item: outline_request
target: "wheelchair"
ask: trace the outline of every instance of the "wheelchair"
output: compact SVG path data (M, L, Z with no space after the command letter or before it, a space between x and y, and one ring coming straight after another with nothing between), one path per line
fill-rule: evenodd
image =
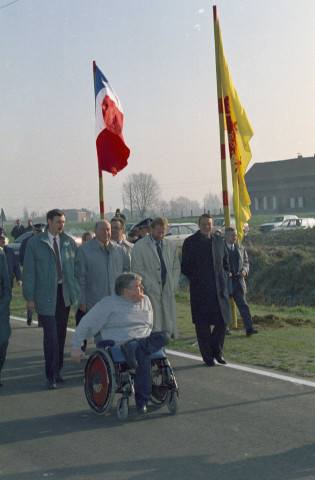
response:
M113 341L104 340L98 343L97 348L91 355L86 363L84 379L84 388L87 401L93 412L99 415L104 415L110 411L114 400L115 393L120 394L116 407L117 416L119 420L125 421L129 412L129 400L134 394L134 379L135 371L131 370L127 363L124 355L119 347L115 347ZM163 348L151 355L152 392L150 398L151 403L160 408L166 404L169 410L170 414L175 415L179 408L179 392L178 387L174 373Z

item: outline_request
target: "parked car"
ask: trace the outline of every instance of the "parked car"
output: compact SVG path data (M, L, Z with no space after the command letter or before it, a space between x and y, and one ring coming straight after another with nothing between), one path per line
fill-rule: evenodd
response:
M313 218L299 218L295 219L292 219L284 221L280 226L275 228L271 230L271 232L284 231L295 229L301 229L314 228L315 226L315 219Z
M295 215L278 215L280 216L271 217L268 222L259 226L259 228L260 232L265 233L270 231L275 228L281 226L284 221L292 219L296 219L299 218Z
M183 244L185 239L199 230L199 226L197 224L193 223L171 223L168 225L168 229L165 236L169 240L176 243L177 246L182 247Z
M33 232L26 232L19 237L13 242L8 244L7 247L13 249L14 253L19 256L19 252L21 244L24 239L29 237L33 235Z
M223 235L225 234L225 222L224 218L221 218L217 217L219 218L214 218L214 222L213 233L217 233ZM249 231L249 226L248 222L245 222L243 226L244 234L245 235L247 235ZM235 216L231 216L230 219L231 227L236 228Z
M67 226L65 227L64 228L64 232L71 236L75 241L77 245L81 245L82 241L82 234L86 231L78 227L72 226ZM33 232L25 232L13 242L8 244L7 246L12 249L13 249L15 254L19 256L19 252L21 244L24 239L33 235Z

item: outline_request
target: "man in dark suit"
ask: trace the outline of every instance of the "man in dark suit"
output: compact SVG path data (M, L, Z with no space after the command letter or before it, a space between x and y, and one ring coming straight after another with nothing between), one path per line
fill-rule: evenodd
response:
M19 237L24 233L25 233L25 227L21 224L21 220L18 219L16 222L16 224L13 228L11 232L11 235L14 239L15 240Z
M218 235L212 235L213 219L210 214L202 214L199 219L199 230L184 241L182 252L182 262L181 267L182 273L190 280L190 294L192 318L196 331L199 346L202 357L206 365L215 366L214 358L221 364L227 364L222 355L222 351L227 324L232 323L232 319L227 284L230 270L229 266L228 253L225 247L224 240Z
M14 250L9 247L5 245L5 241L6 237L2 234L0 234L0 248L2 248L5 254L6 258L9 276L11 289L11 291L13 287L14 277L15 276L18 286L22 286L22 277L18 259L18 258L17 254L16 256Z
M231 274L229 281L229 288L230 296L233 297L242 318L246 331L247 336L250 336L259 332L253 327L253 323L248 304L245 299L246 287L245 279L249 271L248 255L243 245L237 242L237 229L230 227L225 230L225 239L226 245L229 255L229 259Z

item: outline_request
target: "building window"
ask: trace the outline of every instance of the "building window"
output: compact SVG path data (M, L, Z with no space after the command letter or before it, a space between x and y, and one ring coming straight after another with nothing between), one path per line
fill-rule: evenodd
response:
M291 209L295 209L295 199L296 198L292 197L290 199L290 207Z
M263 197L263 209L266 210L267 210L268 206L267 208L267 197Z
M272 199L273 210L276 210L277 208L277 200L276 196L273 196Z
M304 206L304 198L302 197L298 197L298 206L299 208L303 208Z
M259 203L257 198L255 196L254 201L254 207L255 211L258 211L259 209Z

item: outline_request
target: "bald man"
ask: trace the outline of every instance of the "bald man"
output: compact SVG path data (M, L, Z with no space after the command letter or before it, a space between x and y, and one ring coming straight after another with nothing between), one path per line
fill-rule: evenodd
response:
M80 282L81 290L81 303L79 309L85 313L91 309L95 304L103 298L115 293L115 282L117 277L124 272L130 271L130 261L120 246L110 241L111 233L111 226L109 222L105 220L101 220L95 224L95 237L80 246L79 251L81 266Z

